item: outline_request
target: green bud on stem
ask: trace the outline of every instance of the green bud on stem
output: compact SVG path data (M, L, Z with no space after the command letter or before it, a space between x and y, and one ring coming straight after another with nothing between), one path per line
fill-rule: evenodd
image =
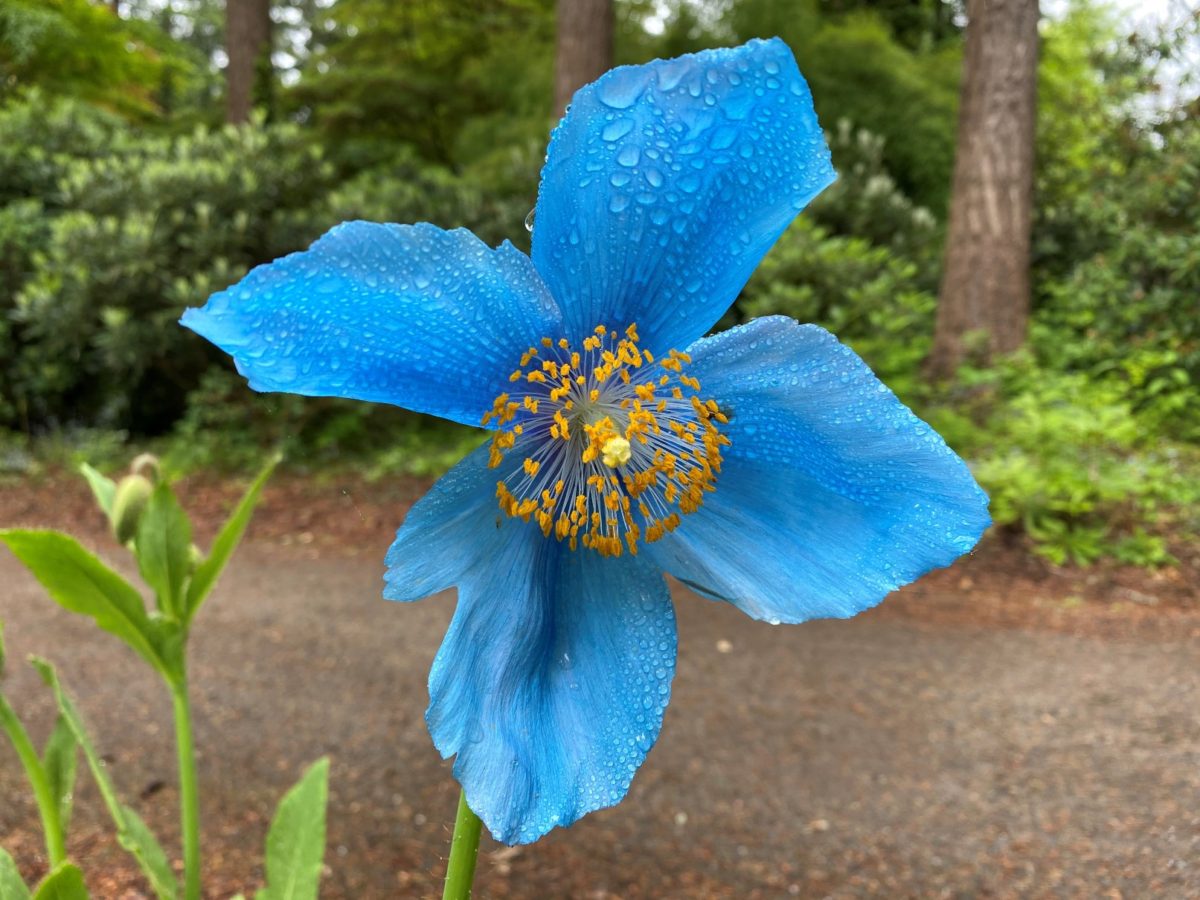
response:
M135 536L140 518L153 491L153 483L142 475L136 474L127 476L118 483L114 497L111 513L111 519L114 535L121 544L126 544Z

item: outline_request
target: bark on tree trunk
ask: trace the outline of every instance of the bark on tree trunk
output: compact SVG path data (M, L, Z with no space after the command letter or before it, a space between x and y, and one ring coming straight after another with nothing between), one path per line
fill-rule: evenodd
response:
M926 369L935 377L951 376L959 364L978 351L983 359L1019 348L1025 340L1030 308L1030 257L1038 39L1038 0L967 0L968 19L955 167L943 277L940 287L934 341Z
M253 108L258 77L269 70L263 63L269 61L271 26L269 0L226 0L226 51L229 59L226 70L227 88L227 122L239 124L247 121Z
M577 89L595 79L612 67L613 49L614 15L612 0L558 0L555 82L555 108L559 116L563 113Z

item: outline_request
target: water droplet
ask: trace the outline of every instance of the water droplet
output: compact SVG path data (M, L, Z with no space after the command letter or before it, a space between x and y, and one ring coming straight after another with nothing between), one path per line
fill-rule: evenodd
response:
M627 145L617 154L617 161L621 166L630 167L636 166L640 158L640 149L635 145Z
M597 82L595 87L597 96L603 104L615 109L625 109L631 106L640 96L645 88L644 70L629 68L618 68L611 71Z
M524 226L528 232L532 232L534 227L536 208L530 210L524 220Z
M605 126L601 134L602 139L606 141L616 141L628 134L632 129L634 124L633 121L627 118L619 118Z
M692 65L687 59L676 59L662 62L656 68L658 87L663 92L674 90Z
M738 134L737 130L731 127L725 126L716 130L709 144L713 150L723 150L732 146L736 141Z

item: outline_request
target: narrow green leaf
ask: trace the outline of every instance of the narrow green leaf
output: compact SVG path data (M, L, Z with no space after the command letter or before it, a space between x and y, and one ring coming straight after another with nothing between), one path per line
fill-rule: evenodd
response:
M84 549L72 538L58 531L0 530L0 538L33 574L57 603L69 611L92 617L100 628L120 638L159 671L163 671L163 662L157 648L158 638L147 613L141 595L121 577Z
M178 895L178 885L169 860L160 843L141 817L131 807L123 806L122 812L126 828L118 833L118 840L122 847L136 858L157 896L163 900L172 900Z
M327 757L315 762L281 800L271 824L267 839L265 864L268 900L316 900L323 866L329 762Z
M0 900L30 900L31 895L21 877L14 860L7 852L0 848Z
M66 694L53 666L46 660L34 657L31 662L54 693L60 714L67 724L83 752L106 807L117 829L118 841L136 860L160 900L174 900L178 895L178 885L171 870L168 859L160 844L145 824L132 810L121 803L110 778L88 733L82 717L71 699Z
M88 464L84 463L79 466L80 471L87 481L98 504L107 517L111 515L112 506L116 488L115 482L103 475Z
M155 592L160 610L173 619L182 619L183 590L189 570L191 537L191 527L187 517L168 485L160 483L154 490L139 520L134 542L141 576Z
M64 862L52 870L42 881L34 895L33 900L89 900L89 895L81 871L72 863Z
M58 807L62 831L64 835L68 832L73 803L73 794L77 770L77 741L64 716L60 713L42 754L42 763L53 798Z
M195 569L188 590L185 621L191 621L214 584L243 535L266 482L282 458L277 452L267 463L247 490L237 506L214 540L210 553Z

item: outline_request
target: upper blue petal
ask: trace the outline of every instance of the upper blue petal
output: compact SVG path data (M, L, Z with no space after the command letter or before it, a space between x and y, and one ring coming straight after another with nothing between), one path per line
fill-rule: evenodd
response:
M254 269L239 283L212 296L203 308L186 310L181 322L231 354L253 389L319 396L337 396L389 403L478 426L523 352L541 337L561 333L557 308L527 257L507 243L492 250L467 230L444 231L428 224L406 226L350 221L331 230L309 249Z
M656 352L685 347L706 332L729 307L765 253L801 209L836 177L810 95L789 48L777 39L615 69L577 92L563 121L552 135L539 191L533 235L532 259L563 311L569 337L577 341L599 324L619 329L636 321L645 346Z
M676 636L673 608L660 571L636 557L604 558L590 551L571 552L557 541L545 539L536 525L499 515L493 493L498 474L486 467L486 452L475 452L411 510L388 557L388 597L405 600L452 583L459 585L456 613L431 670L427 721L435 744L445 757L457 754L454 770L470 805L498 841L525 844L590 812L619 802L659 732L674 671Z
M679 530L643 551L670 572L705 593L728 600L753 617L775 622L797 622L820 617L848 617L880 601L886 594L934 568L948 565L973 547L990 522L986 497L964 464L928 425L912 415L853 352L823 329L772 316L697 342L689 351L694 360L687 370L701 381L704 397L711 397L732 416L724 431L731 439L716 486L696 513L684 517Z

